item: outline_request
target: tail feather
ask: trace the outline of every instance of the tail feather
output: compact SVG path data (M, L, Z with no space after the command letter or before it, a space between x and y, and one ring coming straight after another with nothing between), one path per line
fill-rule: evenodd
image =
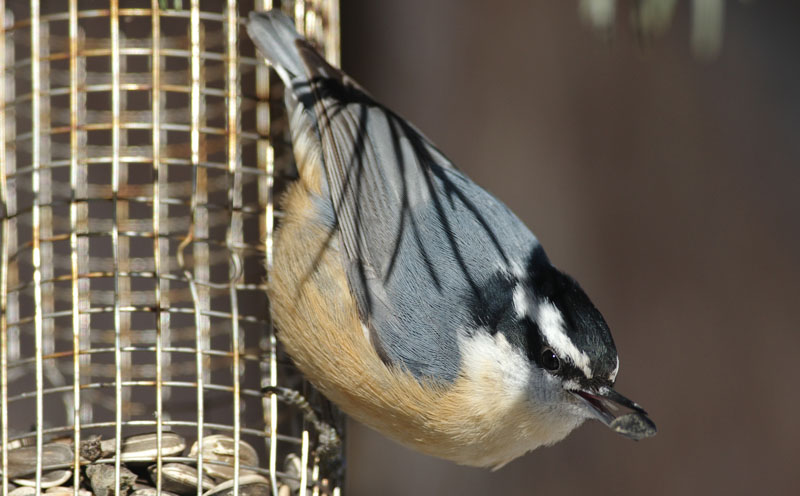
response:
M284 83L290 86L291 79L300 76L304 76L306 72L303 60L298 49L298 41L304 38L297 32L291 19L279 10L271 10L266 12L251 12L247 26L247 30L250 37L267 60L272 63Z

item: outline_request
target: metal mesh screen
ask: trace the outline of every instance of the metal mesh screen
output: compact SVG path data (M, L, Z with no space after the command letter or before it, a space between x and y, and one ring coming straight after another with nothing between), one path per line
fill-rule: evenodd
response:
M275 216L276 172L292 163L279 91L271 92L273 77L245 34L244 22L250 10L272 8L271 2L176 0L5 1L0 8L1 115L0 120L0 200L2 204L2 250L0 264L0 374L3 496L18 486L33 486L36 493L57 485L77 495L81 490L121 492L177 489L164 466L179 462L187 474L195 469L196 484L184 493L274 494L339 492L314 461L314 432L308 430L299 413L261 390L273 385L309 392L280 350L271 328L265 290ZM336 64L338 55L338 0L307 0L280 5ZM91 466L111 467L110 471L86 470Z

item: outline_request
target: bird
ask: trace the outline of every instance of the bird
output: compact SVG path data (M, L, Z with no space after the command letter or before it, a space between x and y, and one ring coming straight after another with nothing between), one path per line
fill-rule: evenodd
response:
M657 429L642 407L613 389L619 367L618 353L606 321L577 282L552 264L538 239L506 205L468 178L412 124L380 103L343 71L328 63L282 11L251 12L246 29L261 55L271 64L285 86L285 102L298 177L279 200L283 215L274 235L273 262L267 289L277 336L300 371L324 395L352 418L417 451L464 465L496 469L537 447L555 444L588 419L596 419L623 435L636 440L654 435Z

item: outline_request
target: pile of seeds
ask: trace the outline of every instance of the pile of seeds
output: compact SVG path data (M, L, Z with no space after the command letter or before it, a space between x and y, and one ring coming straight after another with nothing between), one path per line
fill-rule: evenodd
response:
M224 435L210 435L203 438L201 447L195 441L185 456L195 460L200 452L203 458L202 474L198 473L196 465L176 462L163 462L161 468L161 494L165 496L196 495L198 486L202 487L204 496L224 496L233 495L235 439ZM120 491L122 495L139 496L155 496L158 473L156 462L157 452L157 437L155 433L130 436L124 439L120 448ZM116 475L114 461L117 449L115 439L103 440L96 436L81 442L79 451L83 468L79 485L79 496L109 496L115 494ZM74 489L70 482L73 477L72 465L74 458L72 439L56 439L43 446L41 486L46 494L74 494ZM35 495L36 447L26 446L8 450L8 476L11 481L9 496ZM246 442L239 440L239 494L243 496L267 496L271 493L269 479L252 469L260 466L256 450ZM182 457L187 444L183 437L173 432L161 432L161 457ZM279 494L290 495L292 488L281 485Z

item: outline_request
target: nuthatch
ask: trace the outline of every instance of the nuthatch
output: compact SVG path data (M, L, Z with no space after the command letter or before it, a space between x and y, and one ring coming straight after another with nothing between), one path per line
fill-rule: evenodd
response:
M250 14L248 34L284 82L294 152L299 176L281 201L285 215L274 238L274 267L269 280L269 295L279 337L301 372L325 395L353 418L414 449L466 465L496 468L539 446L554 444L587 419L596 419L634 440L655 434L655 427L641 407L612 389L620 363L607 323L575 280L554 268L537 239L505 205L467 178L411 124L374 100L346 74L327 63L295 29L291 20L278 11ZM615 417L619 405L633 412Z

